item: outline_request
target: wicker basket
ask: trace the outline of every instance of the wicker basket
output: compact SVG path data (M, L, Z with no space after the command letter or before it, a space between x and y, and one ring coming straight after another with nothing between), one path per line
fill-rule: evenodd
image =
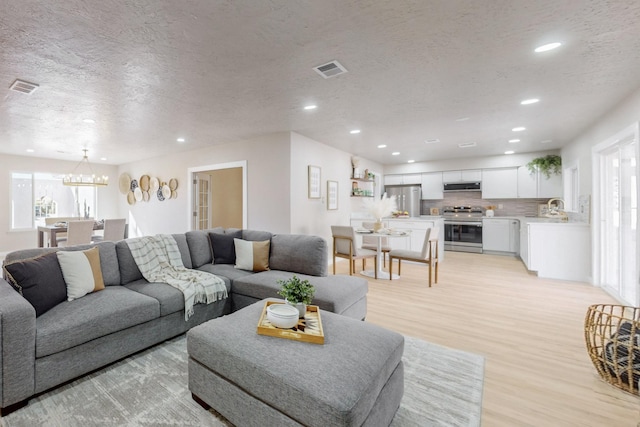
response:
M603 379L613 385L625 391L640 396L640 308L620 305L609 305L603 304L590 306L587 312L585 320L585 338L587 350L592 362Z

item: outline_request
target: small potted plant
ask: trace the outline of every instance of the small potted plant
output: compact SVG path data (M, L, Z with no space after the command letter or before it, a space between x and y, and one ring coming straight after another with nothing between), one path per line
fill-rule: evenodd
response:
M277 294L285 298L286 302L292 305L298 309L301 319L305 315L307 306L311 303L315 293L315 287L307 280L302 280L295 275L291 279L285 280L277 280L281 287Z
M533 174L537 171L545 175L547 179L553 174L559 175L563 171L561 170L562 162L561 157L557 155L547 155L547 156L536 158L534 159L526 165L528 168L531 174Z

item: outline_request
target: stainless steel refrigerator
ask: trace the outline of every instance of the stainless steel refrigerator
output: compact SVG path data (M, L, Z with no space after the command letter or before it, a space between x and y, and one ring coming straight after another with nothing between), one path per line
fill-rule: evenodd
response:
M418 217L421 213L421 185L392 185L390 186L385 186L385 191L389 197L395 195L398 208L399 211L407 211L411 217Z

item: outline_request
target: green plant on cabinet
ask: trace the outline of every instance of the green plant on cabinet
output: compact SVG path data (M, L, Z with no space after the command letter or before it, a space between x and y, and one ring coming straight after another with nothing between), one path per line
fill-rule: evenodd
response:
M547 155L547 156L536 158L531 161L526 165L532 175L533 173L539 172L545 175L547 179L553 174L557 175L561 174L561 169L562 161L560 156L556 155Z

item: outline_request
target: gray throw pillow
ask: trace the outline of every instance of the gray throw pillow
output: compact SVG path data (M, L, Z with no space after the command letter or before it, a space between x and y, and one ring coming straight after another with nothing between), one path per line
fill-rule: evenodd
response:
M55 251L35 258L13 262L6 265L3 268L8 281L36 310L36 316L39 316L67 299L66 285Z
M213 264L235 264L236 260L234 238L242 239L242 229L234 232L230 232L226 234L213 233L209 233L213 256Z

